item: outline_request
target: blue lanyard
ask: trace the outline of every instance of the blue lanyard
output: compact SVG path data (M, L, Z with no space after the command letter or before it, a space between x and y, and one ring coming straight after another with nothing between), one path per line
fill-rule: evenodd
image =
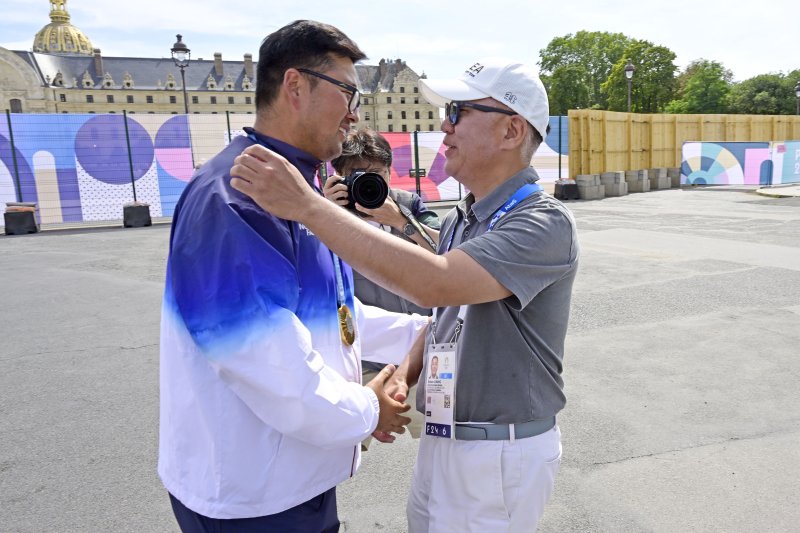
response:
M508 201L495 212L488 226L487 232L492 231L497 222L501 218L520 204L523 200L532 195L543 190L540 185L528 183L520 187ZM451 234L445 251L449 251L452 245L456 229L455 224Z
M342 266L341 261L337 255L332 252L331 251L331 255L333 260L335 272L337 288L337 307L339 308L346 303L346 296L344 287L343 278Z

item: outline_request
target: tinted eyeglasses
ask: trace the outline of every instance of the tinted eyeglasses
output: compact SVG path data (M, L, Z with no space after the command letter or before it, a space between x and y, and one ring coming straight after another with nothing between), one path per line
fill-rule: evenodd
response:
M298 71L306 74L311 75L331 83L344 90L350 94L350 98L348 102L348 109L351 114L356 112L360 105L360 97L361 95L359 91L356 87L323 74L306 68L297 68Z
M494 112L509 115L517 115L517 113L509 110L463 101L453 101L446 103L445 108L447 118L451 125L455 126L458 121L461 109L466 108L470 108L485 112Z

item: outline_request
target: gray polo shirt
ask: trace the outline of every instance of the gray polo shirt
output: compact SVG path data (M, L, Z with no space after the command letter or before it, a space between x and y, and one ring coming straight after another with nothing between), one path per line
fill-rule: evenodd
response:
M458 248L472 257L501 284L511 291L512 295L502 300L468 306L459 340L458 367L455 400L457 422L520 423L555 415L566 405L561 375L572 288L577 269L579 252L574 218L561 202L542 192L531 195L499 220L491 232L487 231L492 216L522 185L539 180L533 167L516 174L477 203L470 193L443 221L438 253L445 253L452 236L452 249ZM438 308L438 323L435 330L435 342L449 342L453 337L459 307ZM425 398L424 378L417 390L417 409L424 413Z

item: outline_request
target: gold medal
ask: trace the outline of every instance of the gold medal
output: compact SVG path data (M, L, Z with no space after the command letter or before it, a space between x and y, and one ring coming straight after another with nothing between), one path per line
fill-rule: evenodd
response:
M340 331L340 335L342 342L348 346L353 344L355 339L355 329L351 312L346 304L342 304L338 311L338 315Z

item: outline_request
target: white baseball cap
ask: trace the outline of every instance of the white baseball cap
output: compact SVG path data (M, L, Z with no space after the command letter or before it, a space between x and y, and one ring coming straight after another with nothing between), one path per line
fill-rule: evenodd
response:
M544 139L549 121L549 104L546 91L536 71L520 63L502 58L487 58L475 62L457 79L446 80L420 79L419 83L421 94L431 104L441 108L451 101L468 101L490 97L507 106L527 120Z

